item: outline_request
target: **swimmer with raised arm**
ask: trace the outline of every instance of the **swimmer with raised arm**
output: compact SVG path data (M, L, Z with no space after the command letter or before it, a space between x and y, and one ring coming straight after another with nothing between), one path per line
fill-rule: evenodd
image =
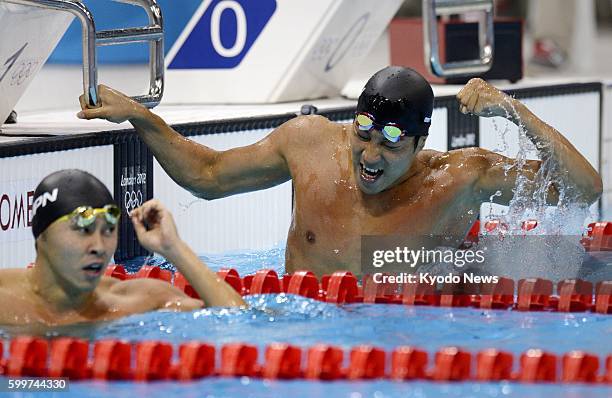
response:
M41 324L60 325L81 322L110 320L136 313L158 310L187 311L207 306L242 306L244 302L238 293L204 265L187 245L179 238L171 214L156 200L149 201L131 213L131 217L138 239L143 246L162 255L175 265L199 294L202 300L192 299L165 281L144 278L124 281L104 276L104 272L117 246L120 211L107 188L91 174L78 170L63 170L47 176L34 191L32 228L36 243L36 259L33 268L0 270L0 324L9 325Z
M517 178L521 174L531 180L542 166L542 161L530 160L518 171L517 161L481 148L462 149L445 152L423 150L431 123L434 95L428 82L414 70L400 67L387 67L374 75L367 83L359 99L354 120L349 124L338 124L320 116L299 116L281 125L258 143L224 151L217 151L184 138L153 113L124 95L107 87L100 86L101 108L87 109L83 101L78 117L87 119L101 118L117 123L129 120L165 170L176 182L199 197L209 200L271 187L293 179L294 211L286 249L286 270L290 272L300 269L310 269L319 275L342 269L358 272L360 264L360 243L362 235L431 235L464 237L478 216L481 204L499 190L502 195L493 197L496 203L507 205L512 197ZM564 183L573 187L577 198L586 204L594 203L602 193L602 180L594 168L561 134L538 118L521 103L480 79L472 79L457 96L461 111L484 117L503 116L516 123L520 120L543 158L550 159L561 173ZM550 204L558 203L558 186L551 182L547 197Z

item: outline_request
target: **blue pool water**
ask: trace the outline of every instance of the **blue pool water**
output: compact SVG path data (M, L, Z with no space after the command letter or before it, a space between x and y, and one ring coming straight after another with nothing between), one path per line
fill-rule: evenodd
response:
M411 307L399 305L376 305L358 304L339 306L317 302L301 297L281 294L246 297L252 308L246 310L208 309L186 313L151 313L136 315L109 323L72 326L45 330L46 335L69 335L93 339L120 338L132 341L155 339L177 344L194 339L213 343L218 346L230 342L247 342L259 347L261 356L264 346L272 342L285 342L304 347L323 342L340 346L346 349L359 344L372 344L389 350L400 345L412 345L426 349L430 354L447 345L459 346L472 352L491 347L504 349L518 355L528 349L536 347L559 354L576 349L592 352L604 359L612 346L612 317L593 314L525 313L513 311L484 311L475 309ZM73 382L69 393L49 394L58 397L228 397L345 397L349 398L418 397L542 397L611 397L610 387L582 385L530 385L514 383L448 383L376 381L352 382L270 381L245 378L236 379L209 378L189 383L165 382L145 383L107 382ZM262 267L273 268L282 271L283 249L264 252L225 256L211 256L205 259L214 268L233 266L244 275ZM6 336L20 331L3 330ZM144 260L137 260L132 266L140 266ZM21 396L41 397L40 393Z

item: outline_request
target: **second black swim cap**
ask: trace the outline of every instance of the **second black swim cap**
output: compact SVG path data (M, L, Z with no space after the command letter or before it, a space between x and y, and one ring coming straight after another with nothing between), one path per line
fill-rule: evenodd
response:
M357 112L365 112L371 114L378 124L396 123L411 136L418 136L427 135L431 122L434 100L434 95L430 84L417 72L412 69L398 66L389 66L377 72L370 78L358 100Z
M34 194L32 209L32 232L36 239L51 223L81 206L90 206L94 208L101 208L114 202L112 195L103 183L92 175L84 171L73 169L55 172L45 177L37 187Z

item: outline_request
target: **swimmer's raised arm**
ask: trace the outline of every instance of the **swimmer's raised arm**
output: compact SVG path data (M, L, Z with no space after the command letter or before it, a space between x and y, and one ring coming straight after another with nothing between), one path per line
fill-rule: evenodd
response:
M525 105L480 79L471 79L457 96L461 112L474 114L483 117L504 117L518 125L523 125L527 135L537 148L543 160L549 160L547 167L555 167L555 179L562 180L564 185L570 187L575 198L585 203L591 204L600 198L603 188L601 176L564 136L551 126L545 123L529 110ZM527 160L521 171L517 169L517 161L492 152L481 149L474 153L480 158L475 161L480 164L481 174L476 188L485 200L500 190L503 194L495 201L506 205L512 197L512 190L519 175L523 175L532 180L545 162L538 160ZM559 197L559 187L553 182L548 188L548 204L556 204Z
M146 248L162 255L173 264L185 277L202 299L207 306L242 306L246 305L242 298L234 289L221 279L201 261L193 251L179 237L171 213L156 200L150 200L132 212L131 217L139 242ZM164 304L165 308L169 306Z
M82 97L80 98L82 110L77 116L84 119L100 118L117 123L128 121L133 125L139 135L149 147L166 172L180 185L197 196L206 199L213 199L240 193L273 187L290 179L289 169L283 153L288 128L282 126L259 142L248 146L236 148L225 151L217 151L197 143L182 136L165 123L163 119L123 94L100 84L98 93L102 104L100 108L88 109Z

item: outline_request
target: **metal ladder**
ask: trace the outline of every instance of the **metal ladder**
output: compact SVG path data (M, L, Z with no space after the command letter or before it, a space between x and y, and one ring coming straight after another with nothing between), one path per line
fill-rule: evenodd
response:
M425 64L434 75L441 77L450 77L481 74L488 71L492 66L494 51L494 31L493 24L494 0L423 0L423 24ZM479 59L447 63L442 64L440 58L437 17L443 15L459 14L476 11L482 12L484 16L480 18L478 32L480 51Z
M93 15L84 4L76 0L0 0L4 2L72 13L80 21L82 28L83 74L83 86L86 103L91 107L96 107L100 105L97 91L97 46L123 44L137 42L150 42L149 59L150 81L148 94L132 97L136 101L150 108L155 107L161 101L164 85L164 47L163 43L164 35L162 14L156 0L112 0L114 1L138 6L144 9L148 15L149 25L142 27L96 31Z

